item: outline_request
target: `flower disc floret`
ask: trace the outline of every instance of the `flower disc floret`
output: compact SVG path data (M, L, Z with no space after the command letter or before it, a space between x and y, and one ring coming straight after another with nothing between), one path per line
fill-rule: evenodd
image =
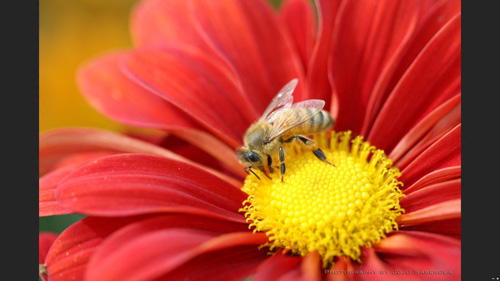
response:
M332 131L331 134L317 134L314 138L333 166L317 159L311 151L296 143L286 145L286 171L283 184L278 171L271 175L272 180L260 175L261 180L251 175L246 178L243 189L248 195L242 210L254 231L266 232L269 237L269 242L262 246L268 246L272 250L279 248L288 249L291 253L303 256L315 250L319 253L325 267L332 263L335 256L347 256L360 263L361 247L369 247L383 238L390 232L399 228L394 219L404 211L398 204L403 195L399 187L403 184L396 179L400 174L399 170L392 166L392 161L386 157L385 153L366 142L359 136L351 140L351 131L337 133Z

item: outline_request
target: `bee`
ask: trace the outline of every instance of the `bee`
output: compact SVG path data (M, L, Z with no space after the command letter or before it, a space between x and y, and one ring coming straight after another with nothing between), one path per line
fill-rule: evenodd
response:
M244 171L249 175L249 171L260 180L252 169L258 169L269 178L271 178L267 173L264 167L267 166L271 174L274 172L271 155L278 153L279 157L281 173L281 183L285 172L285 160L283 147L283 143L288 143L296 139L307 148L311 150L318 159L328 164L335 166L335 165L327 161L324 153L318 146L316 142L305 136L310 134L322 132L327 130L333 126L334 121L327 111L322 110L325 104L324 100L313 99L300 102L293 104L293 92L298 84L298 79L293 79L284 86L277 94L270 103L260 118L247 129L243 139L244 145L236 150L238 160L245 166Z

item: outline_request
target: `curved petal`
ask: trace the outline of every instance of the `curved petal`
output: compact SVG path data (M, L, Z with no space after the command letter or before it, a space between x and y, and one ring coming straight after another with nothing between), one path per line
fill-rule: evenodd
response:
M448 114L457 110L458 108L458 115L460 115L461 94L458 94L439 106L415 125L399 142L391 152L389 156L390 159L397 163L404 154L410 151L411 148L415 146L423 136L438 124ZM454 127L459 123L449 122L452 124L446 124L449 126L437 126L441 134ZM440 137L439 133L433 133L433 137L437 136ZM397 166L401 168L403 166L399 165Z
M172 133L204 151L210 155L224 164L226 168L230 169L232 173L240 176L240 178L244 178L246 175L243 171L243 165L239 163L236 157L235 150L231 148L215 137L202 131L192 130L171 130ZM232 184L236 186L241 186L241 183ZM235 182L231 181L227 179L225 180L229 182Z
M269 102L274 96L286 83L295 78L301 81L295 91L295 97L299 100L303 99L305 82L301 67L299 55L293 48L292 41L285 32L269 4L261 0L250 1L228 0L220 0L216 6L208 1L200 0L190 0L189 7L194 25L209 45L229 63L237 74L243 88L251 99L258 112L263 112Z
M457 239L436 234L412 231L413 232L398 232L382 240L373 247L378 255L371 255L370 258L377 258L387 265L393 270L398 270L402 272L409 270L410 274L404 276L405 280L421 280L429 277L429 270L433 273L432 277L441 280L460 280L461 268L461 242ZM401 275L396 276L400 281Z
M440 30L426 46L412 64L393 90L381 109L369 133L367 140L379 148L390 151L404 135L418 122L438 106L460 92L461 60L461 18L458 14Z
M338 112L338 103L332 95L331 78L328 72L328 60L330 52L333 30L339 7L343 1L319 0L315 0L316 5L318 12L318 26L317 39L307 69L307 79L309 82L307 94L308 94L307 98L317 98L325 101L325 108L329 108L333 118L336 119Z
M143 48L134 51L128 56L123 58L122 65L124 73L133 81L171 103L186 115L200 123L208 130L235 147L241 143L241 138L250 123L258 118L258 114L253 108L248 98L244 95L225 69L205 54L193 48L186 46L182 47L172 46L163 46L162 48L148 49Z
M461 239L461 218L453 218L449 219L435 221L430 221L430 222L411 225L400 226L399 229L403 231L416 231L439 234Z
M134 7L131 18L131 33L134 43L139 46L149 45L156 46L162 45L166 43L177 43L194 46L203 49L208 50L210 47L206 44L201 36L193 26L186 0L147 0L141 1Z
M178 280L174 276L185 278L190 275L199 276L201 269L207 269L206 276L229 276L233 274L238 275L245 271L240 261L228 259L228 254L235 258L241 253L245 257L251 257L240 251L246 248L253 249L253 253L258 253L257 245L267 241L267 237L249 232L233 232L238 230L244 230L247 224L239 224L212 219L172 215L169 220L166 216L157 217L130 225L117 232L103 243L89 262L86 280L150 280L163 276L162 280ZM206 258L208 253L211 258L201 263L196 259L201 257ZM241 267L232 269L232 265ZM266 256L260 253L261 259ZM218 275L213 275L209 273L218 273ZM215 266L211 269L208 265ZM224 232L232 232L228 234Z
M420 1L420 5L419 18L416 30L404 50L400 60L390 79L383 80L384 83L377 84L374 92L374 96L379 97L379 103L378 107L373 109L374 114L379 112L381 106L387 97L417 57L440 29L461 11L461 0L432 0L430 1Z
M461 253L460 240L440 235L420 232L403 232L399 231L382 240L371 248L363 248L361 257L362 263L360 264L349 259L338 259L327 273L327 280L370 280L382 281L409 280L413 281L426 280L460 280Z
M392 71L393 65L399 58L401 52L415 28L418 12L418 7L416 1L394 1L390 0L378 1L369 0L363 1L357 0L353 1L344 1L339 9L338 16L333 34L331 54L329 61L329 73L332 78L333 87L339 103L339 113L335 126L335 130L351 130L355 135L360 134L367 111L367 106L377 79L385 79Z
M120 154L99 159L90 164L84 166L66 177L59 185L56 190L56 198L63 206L85 214L103 216L123 216L149 213L166 212L176 212L202 214L235 221L244 221L244 217L237 213L246 197L243 192L226 182L201 169L185 163L157 156L137 154Z
M409 185L413 184L416 181L427 174L440 169L457 166L461 164L461 125L458 125L428 148L403 169L400 179L404 184Z
M322 268L321 263L320 256L317 251L313 251L305 256L302 260L301 269L302 274L305 280L318 281L323 279L322 276L323 276L321 270Z
M137 221L140 217L130 218L105 218L87 217L75 223L62 232L54 242L47 255L46 262L46 266L48 273L49 280L53 281L74 280L83 280L84 272L89 258L104 239L113 232L122 227L130 223Z
M362 264L353 261L348 257L338 257L334 265L332 265L328 271L325 271L327 280L336 281L342 281L373 280L377 281L390 280L397 280L390 274L391 268L376 256L375 250L372 248L362 248L362 254L361 256ZM400 281L400 276L396 279Z
M286 0L280 6L279 17L288 28L292 39L298 53L301 59L304 70L306 73L313 49L315 45L317 28L316 25L314 11L310 1L302 0Z
M97 156L101 156L120 153L143 153L160 156L188 163L201 168L236 186L240 186L240 182L231 177L220 172L192 161L154 144L144 141L128 137L112 132L102 130L85 128L69 128L49 131L41 135L39 141L39 155L41 172L51 170L65 162L81 165L85 163L86 157L97 159ZM205 132L184 130L179 134L194 142L201 142L200 146L203 147L210 143L212 154L221 153L216 157L227 165L235 174L242 175L242 170L239 164L235 159L234 152L216 140L207 136ZM81 159L75 159L75 155L81 155L76 157Z
M256 281L273 280L285 281L290 280L316 281L323 280L323 276L320 258L319 254L315 251L310 253L303 257L292 256L286 255L284 251L279 250L258 267L256 274L252 280Z
M430 185L425 187L421 189L408 193L406 189L403 193L407 195L400 200L400 204L403 209L405 209L405 213L408 214L414 211L440 203L446 201L461 198L461 179L457 179Z
M174 230L154 231L138 237L124 245L109 251L110 255L106 255L106 260L100 260L100 263L94 262L92 265L92 269L87 271L87 276L86 280L150 280L158 275L158 271L171 269L191 258L190 252L185 250L195 248L201 244L213 238L216 235L192 230Z
M302 258L286 256L279 251L265 261L257 268L257 272L253 280L256 281L277 280L284 275L289 272L299 267Z
M418 22L413 33L398 56L398 59L393 61L383 73L375 85L369 101L363 128L361 134L366 135L372 125L374 120L391 91L407 70L413 61L439 29L454 16L460 12L460 0L440 0L436 1L432 0L430 1L418 1Z
M235 178L239 180L236 186L241 188L241 184L247 175L243 169L245 167L238 162L235 151L211 135L201 132L182 130L171 132L161 140L157 142L157 145L166 148L179 156L184 157L203 167L213 169L227 175ZM193 146L192 141L197 144Z
M41 217L46 216L68 214L73 213L73 211L62 206L55 198L55 189L61 180L81 166L97 159L110 155L110 152L85 152L81 153L74 153L64 157L60 155L59 159L55 165L50 165L52 171L39 178L39 216ZM57 156L52 158L50 155L41 154L45 156L43 157L56 161ZM40 161L44 163L49 163L50 161L44 161L40 156ZM41 151L45 151L45 146L40 142L42 148ZM40 164L41 171L50 168L42 168Z
M403 169L431 145L437 140L461 123L461 103L455 107L436 123L415 145L400 159L394 164L401 169Z
M397 223L402 226L413 225L430 222L450 219L461 218L461 199L454 199L435 204L412 212L401 215L395 219Z
M53 171L39 179L39 217L67 214L74 213L71 209L66 208L57 201L55 197L55 190L60 181L69 174L73 172L77 168L60 168L60 169Z
M77 74L77 83L81 92L90 104L97 110L103 114L114 120L124 124L140 127L164 129L174 127L197 129L202 128L198 124L177 108L165 100L137 84L124 75L119 66L119 61L124 57L128 57L128 52L120 52L97 58L80 67Z
M446 167L429 173L424 176L408 187L403 189L403 193L404 191L405 195L420 189L433 184L443 182L454 179L461 178L461 166L453 166L451 167Z
M222 280L242 280L246 277L255 272L258 265L268 258L266 249L258 250L258 245L262 245L268 241L267 236L263 233L252 234L250 231L243 233L238 233L226 234L207 242L196 250L196 256L183 265L178 267L171 272L162 276L159 280L180 280L184 278L194 280L203 275L203 280L211 280L215 281Z
M354 275L349 275L344 273L347 271L352 270L353 266L351 259L348 257L339 257L339 256L335 258L333 266L332 264L329 269L325 270L326 277L325 279L329 281L339 281L356 280L354 279ZM363 253L366 249L362 249L362 255ZM369 248L370 251L373 248Z
M42 232L40 233L39 234L39 264L44 264L48 252L53 243L57 238L58 234L50 232Z

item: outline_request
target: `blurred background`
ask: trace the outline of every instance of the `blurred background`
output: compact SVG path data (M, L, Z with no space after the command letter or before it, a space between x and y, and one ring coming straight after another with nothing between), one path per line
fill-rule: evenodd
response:
M123 131L126 127L110 120L100 114L88 105L76 87L75 74L80 65L95 56L117 49L131 48L132 44L129 32L129 17L132 9L137 0L40 0L39 5L39 132L62 127L93 127L116 131ZM63 215L65 216L44 217L39 219L39 231L50 231L59 233L74 222L83 217L78 215ZM269 0L276 8L282 0Z
M79 93L75 81L75 72L82 63L95 56L114 49L132 47L128 25L130 12L135 0L70 0L41 0L39 4L39 122L40 132L50 129L67 126L89 126L117 130L121 130L121 125L113 122L98 113L87 104Z
M97 55L116 49L131 48L132 44L129 33L129 15L136 0L41 0L39 4L39 131L43 132L51 129L71 126L96 127L116 131L124 130L124 126L114 122L101 115L86 103L77 88L75 80L75 72L82 63ZM39 219L39 231L50 231L59 233L72 223L83 217L78 215L63 215L65 216L44 217Z

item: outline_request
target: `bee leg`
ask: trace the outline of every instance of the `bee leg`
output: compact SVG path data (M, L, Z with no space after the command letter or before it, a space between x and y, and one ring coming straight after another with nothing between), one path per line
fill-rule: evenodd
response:
M272 166L272 159L270 155L267 155L268 166L270 173L274 173L274 170Z
M333 166L336 166L333 164L326 160L326 157L324 153L318 146L316 142L306 137L299 135L295 135L291 138L298 138L307 148L311 149L315 156L320 160L324 162Z
M285 162L284 155L283 147L280 147L279 150L279 156L281 171L281 181L283 184L283 177L285 173L285 165L284 160Z
M335 164L331 163L330 162L326 160L326 157L324 153L321 149L317 148L319 149L313 151L314 155L319 159L324 162L333 166L335 166Z
M259 177L252 171L250 166L245 167L243 168L246 173L249 174L251 174L247 171L249 171L256 177L260 180L260 177Z
M262 174L263 172L264 174L268 179L272 179L267 173L263 167L261 170Z

